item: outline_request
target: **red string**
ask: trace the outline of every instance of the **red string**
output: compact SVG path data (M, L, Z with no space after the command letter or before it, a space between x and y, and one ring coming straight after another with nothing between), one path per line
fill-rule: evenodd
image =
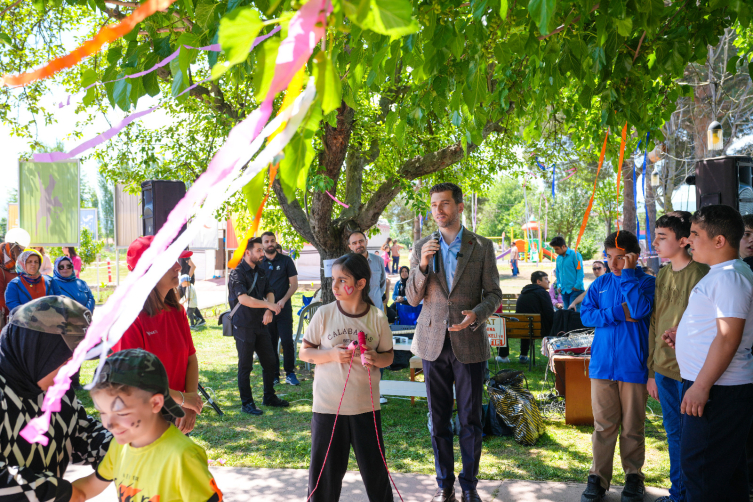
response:
M387 465L381 445L379 441L378 429L376 420L375 411L371 378L370 367L366 370L368 370L369 380L370 394L372 406L372 410L374 421L376 437L380 453L381 456L389 477L391 482L398 494L400 500L404 502L398 489L393 479L392 478Z
M328 456L334 436L337 421L341 405L344 397L352 367L353 359L355 356L355 347L353 350L353 356L351 359L348 372L336 415L332 433L328 446L324 461L314 489L306 500L308 502L318 487ZM389 477L402 502L404 502L400 493L390 473L383 453L381 444L379 440L378 429L376 420L371 377L370 368L367 368L369 377L369 384L372 408L372 412L374 420L375 430L379 451L386 469Z
M306 500L308 502L318 487L320 479L322 475L324 467L326 463L332 442L335 432L336 425L339 414L340 408L344 397L352 367L353 357L351 357L348 374L347 373L345 384L338 407L333 428L332 434L330 439L322 468L318 477L317 482L314 489ZM356 349L353 349L354 354Z

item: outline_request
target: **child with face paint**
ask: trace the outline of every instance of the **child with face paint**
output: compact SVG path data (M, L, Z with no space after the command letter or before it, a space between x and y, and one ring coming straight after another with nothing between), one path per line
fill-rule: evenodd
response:
M166 370L156 356L142 349L128 349L116 353L108 358L91 393L95 408L99 411L103 425L114 435L106 455L94 473L73 483L74 487L90 499L102 493L111 482L115 483L119 500L142 500L173 500L211 502L221 502L223 496L209 470L206 452L162 416L166 413L178 417L184 416L183 408L170 397Z
M393 502L393 497L387 470L382 460L384 446L381 428L379 393L380 372L375 369L387 367L393 362L392 336L387 319L382 311L373 305L369 297L370 268L367 259L360 254L350 253L336 260L332 268L332 288L336 301L319 308L308 326L299 356L301 360L316 364L316 374L313 386L312 448L308 490L311 502L328 502L339 499L350 450L352 444L370 502ZM357 341L359 331L366 335L366 345L363 349L363 365L359 356L351 362L354 352L347 348L351 341ZM378 443L372 408L375 412L378 433ZM369 386L369 370L372 385L371 392Z

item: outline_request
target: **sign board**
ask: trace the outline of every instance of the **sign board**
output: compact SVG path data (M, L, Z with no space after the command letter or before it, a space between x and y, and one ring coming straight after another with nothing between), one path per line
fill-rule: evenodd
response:
M189 249L194 251L203 250L218 250L218 225L217 221L212 219L204 223L189 245Z
M226 244L226 248L228 251L238 249L238 240L236 235L235 228L233 224L231 219L227 219Z
M114 198L115 242L117 248L123 249L127 249L132 242L141 235L141 218L140 197L135 195L130 194L124 191L124 185L120 184L115 184Z
M79 214L80 201L79 182L79 161L75 160L63 162L19 162L19 226L30 233L32 246L71 246L78 247L80 243Z
M93 240L98 240L98 231L97 208L82 208L79 212L79 225L81 229L86 228L91 232Z
M16 228L20 228L19 217L19 207L18 203L8 203L8 230Z
M322 260L324 269L324 277L327 278L331 278L332 276L332 269L334 262L338 259L325 259L327 260Z
M507 347L505 319L494 316L491 316L487 321L486 328L488 337L489 337L491 347Z

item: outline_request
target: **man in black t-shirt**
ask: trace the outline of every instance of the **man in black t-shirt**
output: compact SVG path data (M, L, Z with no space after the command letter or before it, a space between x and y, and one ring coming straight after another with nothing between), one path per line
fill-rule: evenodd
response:
M296 353L293 338L293 323L291 298L298 289L297 271L293 259L279 252L275 234L271 232L264 232L261 237L263 247L265 255L262 261L261 265L270 283L277 304L281 309L280 313L274 316L273 322L268 325L276 360L276 376L275 383L279 383L279 358L278 341L281 342L283 353L283 368L286 374L286 382L291 385L300 385L295 373Z
M243 412L258 416L263 413L254 403L250 382L250 373L253 368L253 355L255 351L258 355L262 370L264 393L262 404L266 406L285 407L290 404L276 396L273 383L279 369L275 365L275 353L268 328L272 322L274 313L280 313L280 308L274 301L274 293L261 265L263 252L260 238L253 238L249 240L241 262L230 274L228 286L229 292L228 300L232 310L240 302L241 306L233 315L232 322L234 336L238 353L238 383Z

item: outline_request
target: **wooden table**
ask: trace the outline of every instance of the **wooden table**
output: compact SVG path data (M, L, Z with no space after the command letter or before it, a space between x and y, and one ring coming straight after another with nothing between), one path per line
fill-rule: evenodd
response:
M573 425L588 425L593 426L594 421L591 403L591 384L588 372L588 366L590 362L590 356L582 357L562 355L554 355L553 359L556 375L555 386L560 395L565 396L566 416L566 423Z

